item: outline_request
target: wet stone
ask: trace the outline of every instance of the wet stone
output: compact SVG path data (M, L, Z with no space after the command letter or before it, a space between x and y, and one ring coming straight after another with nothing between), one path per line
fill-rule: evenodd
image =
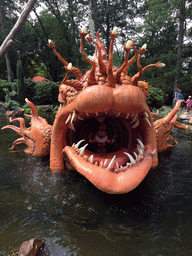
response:
M32 239L28 241L27 241L22 244L18 254L18 256L33 256L40 255L38 254L42 251L45 244L45 241L44 240L40 240L40 239L35 238L33 239Z

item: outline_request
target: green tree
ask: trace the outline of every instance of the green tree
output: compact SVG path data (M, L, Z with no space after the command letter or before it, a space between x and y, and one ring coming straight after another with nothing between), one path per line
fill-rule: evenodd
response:
M171 104L174 86L174 82L176 77L180 78L183 82L183 78L188 72L187 68L184 72L183 67L186 67L186 59L183 54L184 45L182 46L183 39L183 35L184 34L180 35L181 30L180 29L178 20L180 12L180 6L185 1L177 0L173 1L153 0L145 0L140 7L140 16L143 20L143 25L139 28L138 32L143 32L142 41L140 37L138 39L141 45L146 42L148 51L145 55L145 59L142 59L142 65L144 66L151 63L156 63L158 60L166 64L166 67L161 70L153 68L146 71L142 78L148 81L150 85L162 89L166 96L168 95L165 102L167 104ZM183 92L186 93L187 82L185 79L185 84L180 84ZM190 2L188 1L188 7ZM181 32L184 33L184 30Z

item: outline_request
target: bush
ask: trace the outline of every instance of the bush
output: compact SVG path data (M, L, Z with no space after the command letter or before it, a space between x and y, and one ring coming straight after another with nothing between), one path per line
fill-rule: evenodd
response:
M58 84L54 82L48 81L45 81L41 82L36 82L35 88L38 104L56 104L58 102L59 84Z
M35 82L30 78L24 80L26 93L26 97L35 104L36 104L35 99L36 97L35 96L36 92L35 94L35 88L36 82Z
M3 90L4 88L8 90L9 91L11 91L12 88L11 83L10 83L5 80L0 80L0 101L5 102L5 100L6 92Z
M147 99L147 103L150 108L159 108L163 106L164 104L164 99L168 96L164 95L164 94L162 90L158 88L153 87L149 87L149 97Z
M13 99L17 94L14 90L10 91L6 88L3 89L3 90L6 95L5 98L5 103L4 103L6 108L10 110L16 110L20 108L20 107L19 103L15 100Z

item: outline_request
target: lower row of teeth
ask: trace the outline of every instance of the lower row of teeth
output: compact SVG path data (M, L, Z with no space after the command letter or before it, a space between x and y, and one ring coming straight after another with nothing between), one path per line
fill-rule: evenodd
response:
M80 140L77 144L73 144L72 147L73 148L75 149L78 154L82 156L85 160L94 165L100 166L100 167L116 171L122 171L126 169L135 165L137 165L135 164L143 159L144 146L142 142L138 139L137 138L138 143L137 147L139 154L137 154L134 152L133 152L135 156L135 160L129 153L125 152L123 153L128 156L130 161L131 162L127 162L125 166L119 166L118 162L115 162L116 157L116 155L114 155L110 162L109 161L108 159L105 159L105 161L98 162L94 162L94 155L91 155L89 158L88 156L84 154L85 150L88 145L89 144L84 145L83 147L79 148L80 144L86 140ZM114 166L114 162L115 164L115 168L112 166ZM109 162L109 164L107 163Z

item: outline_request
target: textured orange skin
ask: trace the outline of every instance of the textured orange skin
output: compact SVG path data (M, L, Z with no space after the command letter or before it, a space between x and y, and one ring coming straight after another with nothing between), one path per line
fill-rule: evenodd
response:
M151 113L145 101L149 95L149 84L139 80L143 73L150 67L161 67L160 63L152 64L142 68L140 63L141 55L145 53L146 49L139 48L139 57L133 41L131 47L135 52L135 56L128 62L128 56L129 50L124 44L125 56L125 60L122 66L118 70L112 66L113 57L112 55L114 39L118 35L111 32L111 42L109 50L109 59L107 62L106 52L103 44L101 44L98 32L97 32L96 53L95 62L89 59L85 54L83 47L83 40L88 33L80 31L81 39L80 48L84 57L92 66L91 70L86 72L84 77L78 69L73 67L69 70L68 63L55 51L55 43L50 42L49 46L65 66L67 73L59 89L58 101L67 105L59 108L52 128L47 123L45 119L39 118L35 107L30 101L26 100L32 110L31 128L25 128L24 119L13 119L12 121L20 121L20 129L11 126L7 126L2 129L11 128L23 137L31 136L35 142L36 150L32 151L34 144L29 139L27 152L42 157L47 155L49 150L49 144L46 140L47 150L45 155L45 140L42 128L52 129L52 136L49 132L51 140L50 151L50 167L53 172L63 172L66 168L66 164L71 167L84 176L94 185L99 189L107 193L114 194L121 194L129 192L138 186L146 176L152 166L158 166L158 158L157 153L173 146L170 142L176 142L170 133L174 127L185 130L187 127L180 124L176 121L178 111L181 101L177 103L174 109L165 117L153 123L153 118L156 114ZM135 164L130 166L126 171L114 172L112 170L92 164L79 155L76 150L67 144L67 134L68 126L66 122L71 113L88 115L108 111L113 111L113 113L120 113L125 116L127 113L138 114L141 120L139 124L139 130L145 147L143 159ZM138 56L137 64L140 71L131 78L127 74L129 67ZM74 73L77 79L73 80L68 80L70 71ZM18 144L23 143L26 138L21 138L16 141L13 148ZM88 36L88 42L92 41L91 36ZM107 157L111 160L112 156L108 153ZM120 150L115 154L122 154ZM145 121L147 115L148 122ZM131 137L130 144L133 140Z
M32 111L31 122L31 126L30 128L26 128L25 122L25 118L20 118L10 119L10 122L14 122L19 121L20 123L20 128L17 127L12 125L8 125L2 128L2 129L6 129L8 128L13 130L17 133L22 137L13 142L12 147L11 149L15 149L19 144L25 144L28 146L24 151L38 157L45 157L49 155L50 151L50 142L51 138L52 126L47 123L46 119L43 118L38 116L38 113L36 107L27 99L25 99L26 102L30 107Z
M154 122L155 134L156 132L157 148L158 152L160 152L164 151L169 148L174 146L170 142L177 144L177 142L170 133L171 133L172 129L175 127L182 130L187 130L188 128L188 126L183 125L177 122L177 112L183 100L181 100L177 102L173 110L165 117Z

